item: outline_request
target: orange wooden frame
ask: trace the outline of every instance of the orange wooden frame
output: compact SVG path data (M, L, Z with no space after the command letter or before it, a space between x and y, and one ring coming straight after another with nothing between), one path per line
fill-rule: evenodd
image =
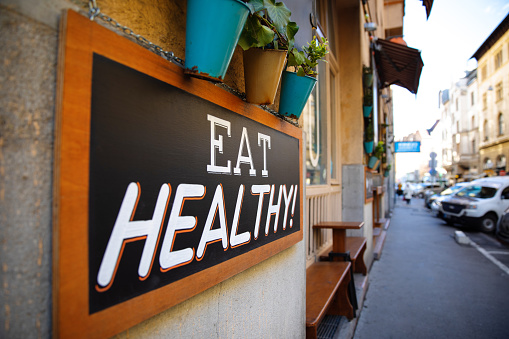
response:
M181 302L298 243L303 237L303 190L300 184L300 230L266 245L155 290L95 313L89 315L88 278L88 198L92 68L93 53L97 53L167 83L298 139L299 143L300 183L302 182L302 130L244 101L209 82L185 76L182 68L173 64L127 39L95 23L75 12L69 10L63 14L61 22L55 136L53 231L53 331L55 337L75 338L88 337L110 337Z

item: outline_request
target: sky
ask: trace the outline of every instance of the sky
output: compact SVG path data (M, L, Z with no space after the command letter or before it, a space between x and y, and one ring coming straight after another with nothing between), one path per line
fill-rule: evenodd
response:
M421 163L427 164L430 152L438 153L439 168L441 164L441 124L437 125L437 131L428 136L424 129L432 127L436 120L440 119L439 100L439 91L450 88L452 82L456 82L465 75L465 71L474 69L478 66L476 60L472 56L500 23L507 15L509 11L509 0L435 0L428 20L427 21L425 8L420 0L405 0L404 32L404 39L409 47L420 50L424 65L421 75L417 96L398 86L391 86L393 94L394 133L396 142L404 137L419 130L423 139L421 146L421 153L396 153L396 176L398 180L403 178L405 174L418 170Z
M426 11L420 0L406 0L404 23L404 39L408 46L420 50L424 65L421 75L417 95L414 95L404 88L392 85L394 100L395 141L422 128L430 128L436 120L440 118L438 102L439 91L450 87L451 83L463 77L466 71L477 67L476 61L471 57L499 24L507 15L509 11L509 0L435 0L428 20L426 20Z

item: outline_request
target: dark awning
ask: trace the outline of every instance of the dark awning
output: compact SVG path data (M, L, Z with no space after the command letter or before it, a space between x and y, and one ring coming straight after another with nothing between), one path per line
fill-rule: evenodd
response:
M378 74L381 84L381 88L387 87L393 84L398 85L407 89L413 94L417 93L421 73L423 64L419 50L397 43L382 39L378 39L374 41L375 62Z
M429 18L432 6L433 6L433 0L420 0L423 2L423 6L425 6L426 10L427 18Z

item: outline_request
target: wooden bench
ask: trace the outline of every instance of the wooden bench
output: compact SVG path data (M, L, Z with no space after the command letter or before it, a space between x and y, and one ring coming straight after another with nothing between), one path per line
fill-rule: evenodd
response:
M346 247L349 252L353 267L353 271L356 273L360 273L367 276L367 268L364 261L364 255L367 245L367 241L365 237L346 237Z
M354 273L360 273L367 276L367 268L364 261L364 255L367 245L367 241L365 237L346 237L346 251L350 253L350 257L352 264ZM319 256L321 261L329 261L330 259L328 255L332 250L332 246L325 251L326 255Z
M350 282L350 262L316 262L309 267L306 271L306 338L317 338L317 332L318 326L326 314L339 315L345 316L350 320L354 318L354 311L348 295L348 286Z

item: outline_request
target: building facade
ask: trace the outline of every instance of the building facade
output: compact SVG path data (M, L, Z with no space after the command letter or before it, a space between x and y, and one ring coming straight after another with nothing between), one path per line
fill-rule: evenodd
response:
M486 176L505 175L507 170L506 160L509 155L509 140L507 128L507 122L509 111L509 100L508 96L509 76L508 48L509 38L509 18L506 17L480 47L473 56L478 61L478 74L479 112L480 116L479 125L480 142L479 147L480 151L479 168Z
M306 268L318 260L332 244L332 231L312 229L314 224L321 221L364 221L363 229L348 232L368 239L364 259L368 267L373 263L375 210L389 212L393 198L394 168L387 170L394 158L388 146L382 166L368 172L382 199L367 199L367 172L368 155L364 150L365 119L361 113L364 93L362 76L363 66L371 67L374 75L372 116L376 142L381 141L390 146L393 141L393 127L390 85L397 84L416 93L422 61L400 74L391 74L390 66L383 66L382 53L395 59L410 48L385 40L402 34L404 1L360 0L337 1L317 0L286 0L286 4L300 28L294 40L299 50L316 35L328 38L330 52L318 68L318 81L298 122L279 117L281 124L292 124L301 128L303 144L302 155L303 217L301 221L303 240L169 308L161 308L158 313L122 330L117 336L124 338L141 337L165 338L170 337L305 337L306 285ZM0 0L0 12L3 65L0 75L0 217L1 269L2 291L0 298L0 338L53 337L60 325L54 311L58 302L55 287L60 278L56 271L57 262L73 259L56 257L60 247L59 230L53 226L59 221L56 184L60 162L57 113L60 109L59 94L65 84L61 82L62 60L57 50L65 43L65 34L59 25L64 11L71 10L144 48L154 51L153 44L181 59L185 58L186 3L181 1L102 1L52 0L48 1L20 0ZM237 46L221 88L242 99L245 88L243 73L243 50ZM279 107L276 99L276 104L253 108L251 104L238 104L247 110L262 109L270 121ZM203 99L209 94L199 92L199 82L182 81ZM83 35L83 44L98 40L97 36ZM222 149L222 139L216 139L211 151ZM365 23L376 24L376 32L365 28ZM88 130L89 126L76 120L77 127ZM98 6L103 16L89 9ZM141 312L139 307L133 307L129 313ZM416 51L412 49L410 59L415 60ZM117 47L105 45L108 51Z
M462 78L448 89L440 92L440 99L441 121L444 127L442 129L442 158L443 166L447 173L449 182L468 181L477 178L479 175L478 169L479 157L479 123L477 85L477 70L467 72L465 78Z

